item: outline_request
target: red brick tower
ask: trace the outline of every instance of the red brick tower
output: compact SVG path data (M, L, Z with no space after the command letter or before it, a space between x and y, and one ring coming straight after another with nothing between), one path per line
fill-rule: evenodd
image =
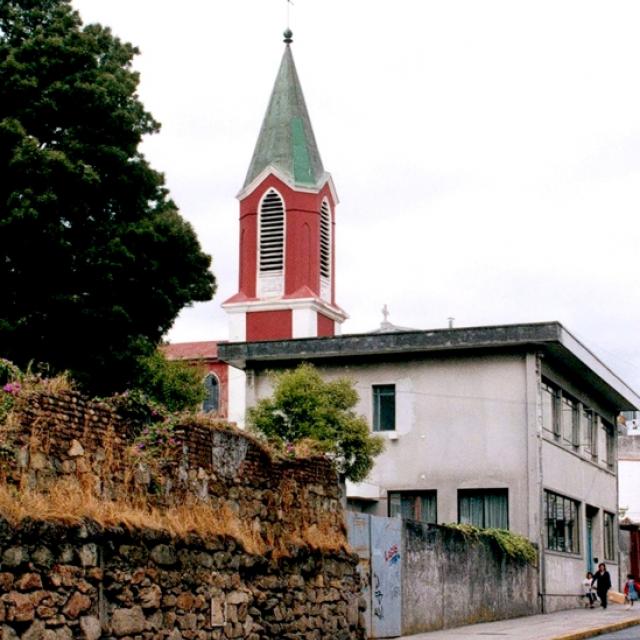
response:
M331 175L324 171L291 52L291 31L285 33L285 50L244 185L238 196L240 204L240 248L239 291L222 305L230 319L230 340L252 341L336 335L347 315L335 302L335 208L338 202Z

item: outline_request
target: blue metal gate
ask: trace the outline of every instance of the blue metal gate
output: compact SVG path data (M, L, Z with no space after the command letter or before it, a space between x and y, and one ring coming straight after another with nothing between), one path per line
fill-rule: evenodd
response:
M369 638L393 638L401 635L401 530L402 521L398 518L386 518L359 513L347 512L347 521L349 542L360 559L360 572L365 586L363 594L368 606L365 617Z

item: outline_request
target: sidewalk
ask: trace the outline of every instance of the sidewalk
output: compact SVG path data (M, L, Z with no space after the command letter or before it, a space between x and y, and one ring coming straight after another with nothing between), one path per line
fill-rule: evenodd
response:
M548 614L531 616L495 622L479 624L441 631L405 636L399 640L467 640L471 638L499 638L503 640L515 639L522 640L578 640L595 637L602 634L640 624L640 606L628 611L623 605L610 604L608 609L574 609Z

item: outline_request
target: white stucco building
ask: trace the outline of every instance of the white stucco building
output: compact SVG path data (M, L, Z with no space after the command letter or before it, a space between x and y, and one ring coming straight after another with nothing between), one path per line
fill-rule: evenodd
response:
M541 547L540 594L546 611L575 606L584 573L599 561L607 562L615 586L618 582L616 529L618 504L616 417L621 410L633 410L640 405L638 396L559 323L550 323L421 331L409 331L220 345L221 358L247 373L247 406L272 392L268 371L293 367L301 361L312 362L326 378L351 377L360 395L359 411L388 442L365 484L348 486L350 508L432 522L469 522L480 526L503 527L522 534Z

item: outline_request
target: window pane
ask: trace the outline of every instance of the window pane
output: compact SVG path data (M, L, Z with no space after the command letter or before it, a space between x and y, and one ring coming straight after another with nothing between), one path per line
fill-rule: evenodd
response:
M497 490L458 490L459 514L459 522L482 528L497 528L508 529L508 492L505 488Z
M487 495L485 498L485 526L491 528L508 529L507 512L507 496L496 494L494 495Z
M543 428L550 432L554 432L553 419L554 413L553 409L554 403L554 391L547 385L542 383L542 420Z
M388 496L389 504L389 517L402 517L402 519L419 521L426 523L436 523L437 513L436 514L437 496L437 492L433 491L428 491L424 492L389 492Z
M401 517L401 494L395 492L391 493L391 491L388 495L389 511L389 517Z
M214 412L218 411L219 405L219 387L217 378L212 373L206 376L204 383L205 387L205 398L203 402L203 412Z
M580 549L579 540L578 511L578 502L551 492L545 491L545 513L547 537L546 542L547 549L571 553L579 553Z
M605 559L610 560L615 560L615 544L614 537L615 533L614 526L614 515L610 513L604 512L604 547Z
M380 431L395 430L395 385L373 385L373 431Z

